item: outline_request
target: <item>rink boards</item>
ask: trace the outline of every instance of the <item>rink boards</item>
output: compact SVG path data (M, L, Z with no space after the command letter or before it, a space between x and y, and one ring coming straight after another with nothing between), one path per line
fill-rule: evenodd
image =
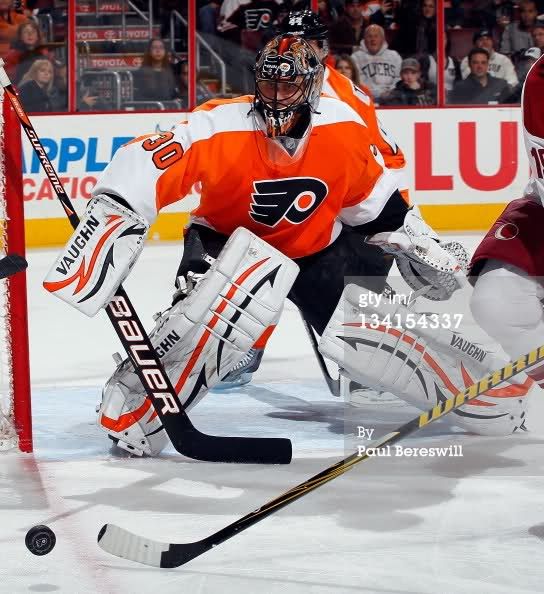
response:
M407 163L407 183L413 198L420 206L428 222L436 229L479 230L488 228L507 202L521 195L528 176L528 165L523 143L519 107L491 107L478 108L410 109L381 109L379 115L383 124L394 136L406 155ZM101 114L38 116L32 117L35 127L69 195L80 213L83 209L98 177L121 145L142 134L168 130L186 116L182 112L142 114ZM63 244L70 233L70 228L29 144L25 137L23 152L23 192L25 204L27 246L32 247ZM179 240L189 211L198 203L200 189L196 184L191 194L163 211L149 235L152 240Z

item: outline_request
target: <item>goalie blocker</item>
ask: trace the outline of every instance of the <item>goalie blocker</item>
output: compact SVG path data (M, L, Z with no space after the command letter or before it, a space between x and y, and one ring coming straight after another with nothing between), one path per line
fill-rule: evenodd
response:
M245 229L239 228L234 232L209 270L191 287L184 297L163 314L156 317L156 326L149 336L186 410L191 408L241 361L267 329L279 316L286 297L298 273L298 267L293 261L259 238ZM123 360L105 386L98 417L99 426L122 448L137 454L157 455L167 444L167 436L147 397L130 361Z
M87 207L85 214L68 243L55 262L44 280L44 288L77 309L89 316L94 316L99 310L107 305L141 253L149 228L147 221L131 209L123 205L120 200L103 194L91 199Z
M461 392L474 381L506 363L468 340L462 335L443 328L434 329L417 325L416 329L407 329L407 320L413 319L414 311L404 306L375 298L362 300L369 305L361 308L360 294L369 292L355 285L348 285L321 339L319 347L323 355L334 361L349 378L377 390L389 392L421 410L426 410ZM523 427L530 392L539 388L526 374L519 374L516 378L505 383L504 387L490 389L474 400L452 412L452 422L466 430L483 435L507 435ZM370 321L372 314L377 314L378 324ZM393 320L395 324L379 323L382 320ZM428 314L416 313L417 317Z

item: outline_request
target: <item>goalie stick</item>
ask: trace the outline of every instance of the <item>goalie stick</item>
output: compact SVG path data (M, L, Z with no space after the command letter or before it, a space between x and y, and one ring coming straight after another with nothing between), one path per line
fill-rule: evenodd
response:
M13 275L27 268L28 265L26 260L21 256L17 254L9 254L1 259L0 260L0 279L3 279Z
M175 449L184 456L204 461L217 462L259 463L284 464L291 461L292 451L290 439L281 438L263 438L214 436L203 433L196 429L187 415L135 310L121 285L106 308L106 312L142 383ZM73 228L78 226L79 218L57 174L4 69L4 62L0 57L0 83L4 89L30 142ZM164 400L168 400L167 414L163 413Z
M358 463L371 458L366 447L364 454L355 453L333 465L282 494L241 518L209 536L201 540L189 543L165 543L141 537L113 524L107 524L102 527L98 535L98 543L101 548L112 555L155 567L168 568L181 566L218 545L226 541L309 493L344 474ZM514 362L510 362L500 369L487 375L461 392L441 402L429 410L401 426L396 430L373 442L371 448L373 452L400 440L435 421L524 370L544 360L544 345L522 356Z
M303 324L309 338L313 350L325 381L332 395L336 397L341 397L341 382L340 377L334 378L330 373L323 357L318 348L318 342L311 324L305 318L303 312L299 310Z

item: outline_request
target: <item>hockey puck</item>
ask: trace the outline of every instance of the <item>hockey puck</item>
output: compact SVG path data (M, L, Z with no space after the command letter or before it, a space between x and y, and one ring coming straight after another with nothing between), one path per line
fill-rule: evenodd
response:
M53 531L48 526L42 525L38 525L31 528L27 533L25 537L25 542L26 546L31 553L38 556L46 555L52 551L56 543L56 537Z

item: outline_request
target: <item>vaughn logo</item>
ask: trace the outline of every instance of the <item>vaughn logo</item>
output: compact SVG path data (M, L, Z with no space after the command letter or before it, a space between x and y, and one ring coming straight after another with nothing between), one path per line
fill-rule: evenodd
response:
M68 271L78 257L92 235L100 223L94 216L89 216L84 227L79 232L72 243L63 256L56 269L60 274L66 275Z
M313 214L328 195L328 186L321 180L316 178L300 177L275 180L258 181L253 183L255 191L252 195L252 200L249 213L252 219L259 223L272 227L276 226L280 221L284 219L293 224L299 224L306 220Z
M181 339L176 331L172 330L166 337L166 338L157 345L155 347L158 356L161 358Z
M451 339L451 345L476 360L482 362L487 354L485 350L464 339L458 335L453 335Z

